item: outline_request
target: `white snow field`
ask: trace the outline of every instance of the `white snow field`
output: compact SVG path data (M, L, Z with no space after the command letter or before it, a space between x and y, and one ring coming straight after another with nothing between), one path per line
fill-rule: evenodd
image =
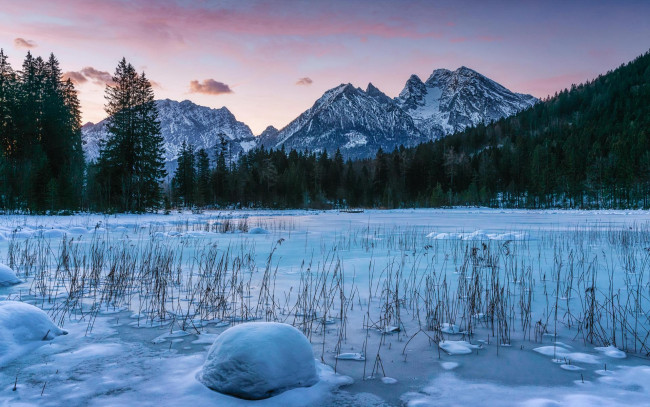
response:
M108 216L87 214L64 217L0 215L0 281L8 275L13 283L0 285L0 406L366 406L646 406L650 397L650 214L645 211L537 211L458 208L450 210L401 210L342 213L335 211L208 211L198 214L186 213ZM276 323L285 328L258 333L259 322Z

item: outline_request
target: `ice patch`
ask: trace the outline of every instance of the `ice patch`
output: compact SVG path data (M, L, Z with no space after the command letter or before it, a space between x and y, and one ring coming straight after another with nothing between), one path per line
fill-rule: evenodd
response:
M269 232L267 230L260 227L254 227L250 229L249 230L248 234L268 234Z
M452 373L442 373L420 392L409 392L402 395L401 400L410 407L459 406L508 407L554 407L567 406L586 407L597 406L608 407L647 406L650 398L650 367L646 366L624 367L604 377L600 377L593 383L587 382L572 386L558 386L551 388L544 386L505 386L493 383L462 380Z

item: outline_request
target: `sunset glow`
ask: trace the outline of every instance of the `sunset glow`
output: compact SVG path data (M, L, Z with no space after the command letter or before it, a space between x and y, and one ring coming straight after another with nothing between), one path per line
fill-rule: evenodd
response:
M43 57L54 51L68 77L77 83L83 110L83 120L96 122L104 118L104 87L122 55L153 80L157 98L188 99L198 104L214 107L226 106L257 135L269 124L281 128L312 104L326 90L347 81L364 88L370 82L392 97L397 95L413 72L425 80L435 68L471 67L512 90L540 97L592 78L648 50L650 2L621 1L614 10L601 1L550 2L418 1L224 1L158 1L34 0L24 2L0 1L0 44L17 70L27 50Z

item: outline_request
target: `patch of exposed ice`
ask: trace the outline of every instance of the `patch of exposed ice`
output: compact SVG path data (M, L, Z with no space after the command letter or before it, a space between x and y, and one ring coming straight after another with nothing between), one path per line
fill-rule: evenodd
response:
M650 366L633 366L619 369L599 378L594 382L576 383L571 386L558 386L551 388L544 386L506 386L493 383L462 380L452 373L444 373L438 376L420 392L409 392L402 395L401 400L410 407L459 406L508 407L554 407L567 406L586 407L597 406L608 407L647 406L650 398Z

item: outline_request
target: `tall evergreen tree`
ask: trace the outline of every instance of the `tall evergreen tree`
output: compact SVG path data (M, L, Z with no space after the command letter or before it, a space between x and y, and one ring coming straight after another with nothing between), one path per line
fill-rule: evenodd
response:
M210 162L208 154L205 149L201 148L196 154L196 158L195 158L197 170L196 179L197 188L196 199L196 204L200 206L204 206L209 203L210 195Z
M187 207L194 204L194 195L196 183L195 181L196 175L194 163L194 156L191 145L187 145L185 141L183 141L181 148L180 154L177 161L177 167L172 182L172 188L175 202L180 205Z
M100 194L104 202L99 205L125 211L141 212L159 206L161 194L161 181L165 174L163 154L163 140L158 119L158 113L154 100L154 94L150 83L144 74L140 75L136 72L134 67L123 58L119 63L112 79L113 84L106 87L106 96L107 102L105 109L109 116L107 127L110 136L103 142L98 163L97 181L101 184Z

